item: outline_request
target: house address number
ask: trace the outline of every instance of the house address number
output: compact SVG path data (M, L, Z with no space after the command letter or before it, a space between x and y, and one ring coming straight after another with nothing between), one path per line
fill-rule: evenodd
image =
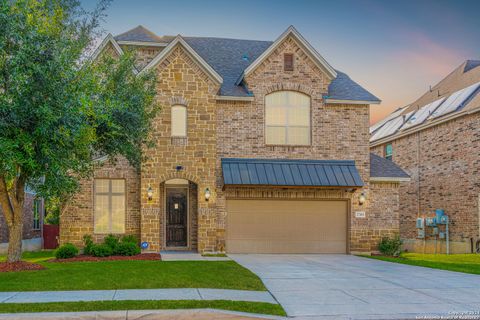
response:
M358 218L365 218L366 216L366 215L365 211L355 211L355 217Z

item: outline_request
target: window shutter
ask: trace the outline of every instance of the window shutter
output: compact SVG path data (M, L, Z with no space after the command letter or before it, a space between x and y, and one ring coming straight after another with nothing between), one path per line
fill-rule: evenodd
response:
M293 71L293 54L287 53L285 53L284 56L284 71Z

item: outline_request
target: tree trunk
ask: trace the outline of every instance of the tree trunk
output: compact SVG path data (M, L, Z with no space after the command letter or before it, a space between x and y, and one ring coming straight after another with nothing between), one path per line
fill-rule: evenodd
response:
M7 262L15 262L20 261L22 252L23 225L23 221L15 221L13 225L9 226L8 231L9 229L9 242L8 247Z

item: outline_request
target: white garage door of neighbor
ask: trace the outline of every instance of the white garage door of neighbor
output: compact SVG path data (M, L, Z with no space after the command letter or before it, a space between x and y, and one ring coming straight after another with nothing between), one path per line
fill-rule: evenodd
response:
M347 220L348 206L346 201L317 201L283 200L227 200L227 221L226 250L230 253L347 253Z

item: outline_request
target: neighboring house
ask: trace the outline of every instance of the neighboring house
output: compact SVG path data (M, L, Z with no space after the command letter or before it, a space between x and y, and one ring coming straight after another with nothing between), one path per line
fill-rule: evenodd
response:
M453 253L468 253L475 249L477 242L480 238L480 69L480 60L467 60L445 78L409 106L399 109L382 121L371 127L371 150L376 154L393 160L410 174L411 181L400 186L400 230L407 249L422 252L445 252L446 244L444 239L436 239L432 228L427 228L426 238L419 237L416 225L417 217L433 216L435 209L443 209L450 220L449 230L451 243L450 248Z
M371 161L369 150L369 105L381 102L339 70L334 69L293 27L288 28L275 42L215 38L172 36L160 37L140 26L115 37L108 35L95 53L93 59L102 54L122 55L123 50L132 49L137 52L137 71L154 70L158 73L157 101L163 109L154 120L153 133L157 146L145 150L146 159L138 173L122 158L115 166L100 158L94 179L83 181L81 189L62 214L60 225L60 243L70 242L81 246L83 234L93 234L97 242L107 234L134 234L149 246L144 251L174 250L215 251L261 253L339 253L375 251L381 237L399 233L398 185L407 175L390 161Z
M40 250L42 247L42 229L44 213L43 215L44 208L43 201L44 200L36 198L35 192L27 188L26 187L25 202L23 212L24 217L23 232L22 250L27 251L31 251ZM0 254L6 253L8 249L8 227L0 207Z

